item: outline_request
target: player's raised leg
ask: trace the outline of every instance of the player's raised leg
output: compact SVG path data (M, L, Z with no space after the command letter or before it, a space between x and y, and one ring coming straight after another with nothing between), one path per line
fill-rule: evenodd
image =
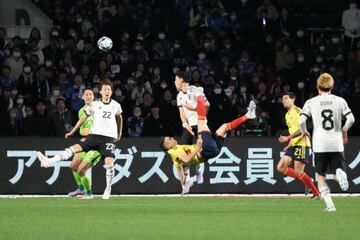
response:
M40 160L41 164L41 166L46 168L54 166L57 162L69 159L71 157L76 153L80 152L84 149L78 144L75 144L61 152L50 158L49 158L44 155L39 151L37 153L38 159Z
M228 123L225 123L220 126L217 130L216 133L218 136L222 136L224 138L226 137L228 132L234 129L235 129L246 122L249 119L255 119L256 117L256 104L254 100L251 100L247 108L247 110L248 110L246 114Z

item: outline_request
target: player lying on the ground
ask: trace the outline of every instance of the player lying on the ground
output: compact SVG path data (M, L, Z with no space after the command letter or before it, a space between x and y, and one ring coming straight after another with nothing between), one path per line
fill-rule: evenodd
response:
M160 145L163 150L169 153L179 173L179 179L183 189L183 193L188 193L190 187L189 183L185 182L185 174L183 170L184 167L188 167L192 164L196 165L215 157L219 154L224 143L224 140L228 132L236 128L247 121L247 120L256 118L256 105L254 101L250 101L247 113L231 122L222 124L217 130L215 134L212 134L206 123L206 110L201 93L197 93L197 100L198 127L199 137L196 144L190 145L179 145L176 140L172 137L167 136L162 138Z
M311 117L313 124L313 148L315 155L315 167L318 183L318 188L326 204L325 211L332 212L336 210L330 194L330 189L326 182L326 172L335 173L335 180L339 182L340 187L343 191L347 190L349 186L346 173L342 170L342 163L344 160L344 146L347 142L347 130L351 127L355 120L353 115L346 101L342 98L331 94L331 92L334 87L334 80L330 74L324 73L317 78L317 87L319 95L306 101L302 110L299 122L300 128L303 134L310 137L306 125L306 120ZM342 120L346 117L346 122L342 126Z
M89 150L91 151L77 153L74 155L72 161L70 165L70 169L71 169L74 177L77 184L77 189L67 194L71 197L80 196L84 199L93 199L90 180L86 175L87 170L92 167L96 165L101 158L101 156L99 152L95 150ZM85 108L89 105L94 101L94 94L92 89L85 89L83 93L82 98L86 104L79 110L78 116L80 120L85 113ZM93 121L93 116L89 116L86 120L80 127L79 132L81 136L85 137L89 135L90 128L92 127Z
M95 101L85 108L85 115L80 119L72 130L64 136L67 138L72 136L86 120L90 116L94 117L93 125L90 130L89 134L86 138L82 138L78 144L73 145L51 158L44 156L41 152L37 152L39 160L41 161L41 166L45 167L54 166L56 162L68 159L78 152L93 150L98 150L104 158L104 167L106 170L106 188L102 197L104 199L108 199L111 194L111 186L114 175L114 164L115 158L114 154L115 146L114 142L118 141L121 137L122 131L122 110L120 104L114 100L111 99L112 91L112 82L108 79L101 82L99 86L101 100Z
M310 163L311 159L311 151L310 147L311 145L310 141L308 137L303 137L298 125L298 122L300 118L300 113L301 109L294 104L296 97L294 93L289 92L289 93L283 95L282 100L284 107L288 110L285 117L289 132L290 135L286 136L279 136L279 142L283 143L289 140L289 144L284 148L285 154L280 160L277 166L277 170L283 174L299 180L313 193L313 198L319 198L320 194L313 182L311 178L304 172L305 164ZM289 167L294 160L294 168Z

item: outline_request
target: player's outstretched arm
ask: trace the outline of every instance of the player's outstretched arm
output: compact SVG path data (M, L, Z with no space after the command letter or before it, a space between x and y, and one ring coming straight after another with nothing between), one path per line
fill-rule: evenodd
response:
M289 141L293 138L295 138L302 135L302 133L300 129L298 130L294 133L290 135L286 136L280 135L278 139L280 143L283 143Z
M65 138L68 138L74 134L86 120L88 117L85 113L78 121L75 126L70 132L65 134Z
M301 115L298 123L299 125L300 130L301 132L304 136L305 137L310 137L310 135L308 131L307 132L306 120L307 122L307 117L305 115Z
M201 152L202 148L202 142L204 142L200 139L198 139L197 142L195 150L190 154L189 155L185 154L184 154L178 158L180 159L180 160L186 164L190 163L192 159L194 159L197 154Z

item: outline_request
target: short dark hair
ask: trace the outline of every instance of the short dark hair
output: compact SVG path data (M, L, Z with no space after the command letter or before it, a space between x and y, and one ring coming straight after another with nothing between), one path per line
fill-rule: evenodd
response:
M86 91L88 90L93 92L93 89L89 87L86 87L83 91L82 96L85 92Z
M113 84L111 80L109 79L104 79L106 80L102 80L99 85L99 90L103 89L102 88L102 86L107 85L111 87L112 90L113 88Z
M165 138L167 137L161 137L159 143L160 148L164 151L167 152L168 148L167 150L165 146L164 147Z
M188 74L184 71L179 71L174 75L180 78L181 79L183 79L183 81L188 83L189 81Z
M284 93L283 96L287 95L288 96L290 97L288 98L292 98L290 99L296 100L296 94L292 92L286 92L288 93Z

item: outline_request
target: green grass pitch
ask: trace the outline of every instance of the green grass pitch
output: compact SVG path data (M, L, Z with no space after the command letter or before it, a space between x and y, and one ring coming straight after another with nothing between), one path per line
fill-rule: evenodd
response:
M44 239L79 240L104 239L108 240L123 239L129 240L138 239L144 240L161 239L171 240L182 239L194 240L203 239L209 240L242 239L246 240L255 239L269 240L294 239L308 240L329 239L360 240L360 197L335 197L334 201L338 212L328 213L323 212L324 202L305 198L273 198L201 197L114 197L106 201L99 198L87 201L79 199L63 198L30 198L0 199L0 240L27 239Z

